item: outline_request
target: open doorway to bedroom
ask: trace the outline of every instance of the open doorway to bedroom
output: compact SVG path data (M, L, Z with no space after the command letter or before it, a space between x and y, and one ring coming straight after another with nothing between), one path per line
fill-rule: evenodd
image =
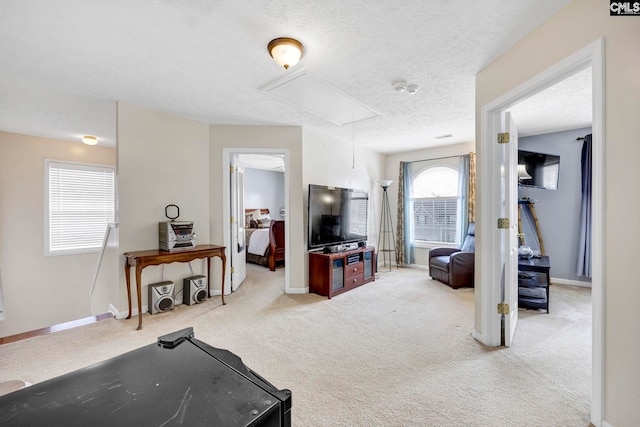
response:
M231 291L254 292L273 290L283 292L287 286L287 227L286 218L288 199L287 170L288 152L280 150L243 149L245 150L229 150L226 154L230 167L228 194L224 199L226 206L222 209L230 215L228 238L229 243Z
M522 84L481 107L481 146L483 155L478 158L479 169L478 182L482 182L478 193L484 195L482 207L484 220L480 222L480 230L484 236L477 249L480 253L496 255L496 262L489 268L481 265L480 271L476 270L477 282L482 286L476 287L476 311L480 313L473 335L484 344L499 346L502 324L505 330L511 330L503 322L508 316L496 312L495 302L501 302L506 292L500 293L509 287L511 295L518 295L517 280L500 281L499 255L504 236L511 238L511 234L503 234L491 218L500 217L501 198L504 192L493 190L504 170L499 168L502 144L495 144L495 137L505 127L502 118L507 110L519 102L575 74L591 65L592 125L592 153L591 162L593 171L591 176L592 194L590 231L591 235L591 366L592 377L591 392L591 421L600 426L603 412L604 304L604 256L603 252L604 226L604 57L604 39L599 39L569 56ZM517 176L516 161L508 170L510 175ZM482 333L478 333L478 326L482 327ZM481 284L494 284L485 287Z

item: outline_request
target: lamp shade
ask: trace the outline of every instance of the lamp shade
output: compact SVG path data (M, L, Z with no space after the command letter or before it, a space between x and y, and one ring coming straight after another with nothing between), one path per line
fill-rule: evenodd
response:
M286 69L296 65L302 57L304 48L300 41L290 38L277 38L269 42L268 47L269 53L276 63Z
M528 173L526 169L526 165L522 164L518 164L517 171L518 176L518 180L528 179L532 179L532 178Z
M383 188L387 188L394 182L391 180L378 180L377 183Z

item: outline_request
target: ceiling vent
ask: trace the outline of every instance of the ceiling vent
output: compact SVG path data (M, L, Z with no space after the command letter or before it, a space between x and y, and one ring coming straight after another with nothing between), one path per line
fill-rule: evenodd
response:
M319 117L341 126L349 123L371 118L379 115L376 111L351 97L326 80L303 69L293 74L284 77L262 87L259 89Z

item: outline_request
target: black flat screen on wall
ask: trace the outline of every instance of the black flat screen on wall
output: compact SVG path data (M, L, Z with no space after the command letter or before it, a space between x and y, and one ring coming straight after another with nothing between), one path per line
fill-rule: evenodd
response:
M558 189L559 174L560 168L560 156L556 155L532 152L523 150L518 150L518 180L520 186L525 187L554 190Z

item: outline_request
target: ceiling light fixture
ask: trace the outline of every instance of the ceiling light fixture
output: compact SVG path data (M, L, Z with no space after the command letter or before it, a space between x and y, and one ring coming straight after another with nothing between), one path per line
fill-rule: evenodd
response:
M268 52L277 64L287 69L296 65L303 55L304 48L301 42L292 38L285 38L277 38L269 42L268 47Z
M96 145L97 143L98 142L96 137L91 135L86 135L82 137L82 142L88 145Z
M411 85L407 86L407 92L411 95L415 94L418 91L419 87L418 85L414 84L409 84Z

